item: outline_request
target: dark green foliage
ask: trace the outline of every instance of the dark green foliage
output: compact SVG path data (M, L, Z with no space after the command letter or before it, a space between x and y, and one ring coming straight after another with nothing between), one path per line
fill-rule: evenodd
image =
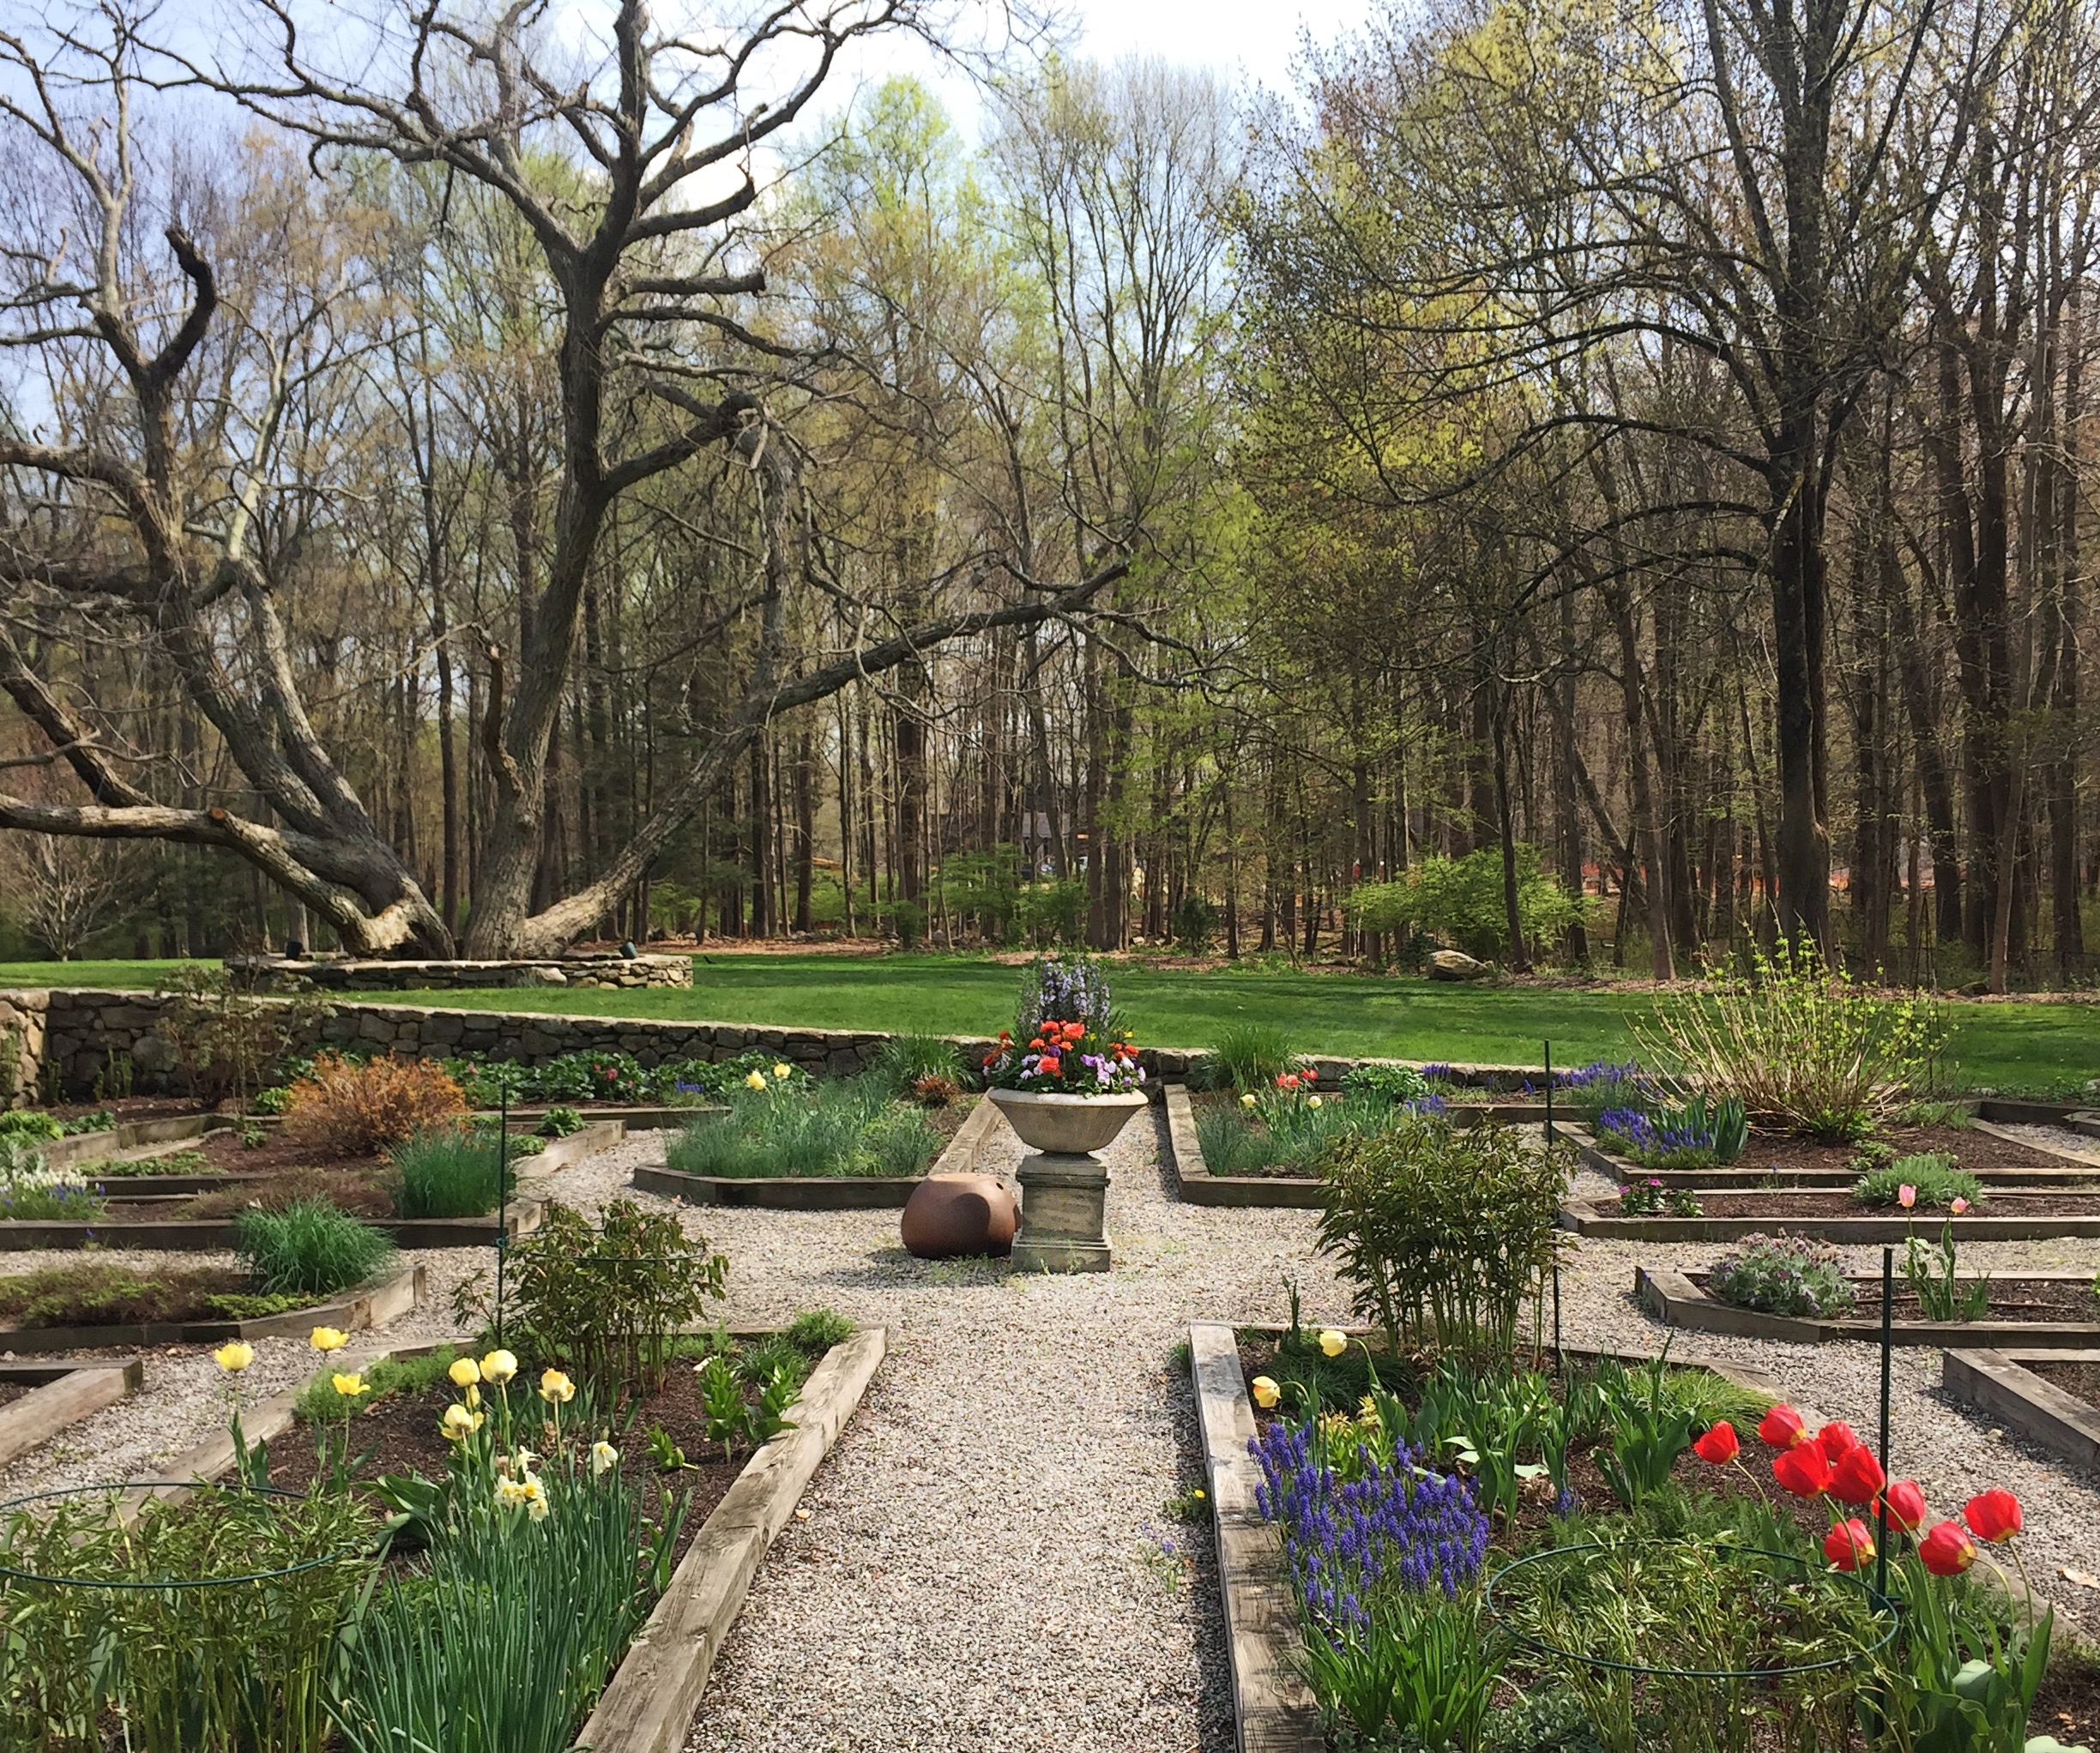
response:
M1714 1265L1706 1286L1718 1298L1735 1306L1777 1316L1817 1317L1842 1315L1852 1310L1856 1296L1844 1273L1836 1250L1801 1238L1752 1235Z
M849 1337L854 1329L850 1319L828 1308L800 1312L785 1330L785 1336L814 1360Z
M1280 1027L1262 1023L1240 1023L1225 1029L1207 1057L1207 1087L1247 1093L1272 1087L1278 1075L1299 1070L1305 1062L1287 1033Z
M1901 1189L1907 1184L1915 1190L1915 1206L1920 1208L1943 1208L1959 1197L1973 1207L1982 1203L1986 1196L1976 1176L1957 1168L1955 1157L1945 1152L1928 1152L1895 1158L1884 1148L1880 1153L1864 1153L1854 1160L1854 1166L1863 1170L1852 1189L1855 1197L1869 1207L1883 1208L1898 1206Z
M493 1135L449 1126L422 1132L389 1151L395 1178L394 1198L401 1218L415 1220L477 1217L493 1211L498 1204L501 1167L498 1139Z
M302 1197L275 1211L249 1208L235 1218L235 1251L242 1257L252 1278L264 1292L300 1292L321 1297L366 1282L395 1257L394 1244L383 1232L347 1214L324 1198Z
M942 1036L920 1033L895 1034L880 1048L868 1076L893 1099L905 1098L922 1078L945 1078L960 1087L967 1083L969 1075L955 1045Z

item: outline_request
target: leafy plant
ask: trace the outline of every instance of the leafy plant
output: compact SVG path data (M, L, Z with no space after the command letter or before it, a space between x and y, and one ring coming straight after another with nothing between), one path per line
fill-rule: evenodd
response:
M1721 1300L1738 1307L1783 1316L1826 1317L1848 1313L1855 1304L1855 1292L1843 1272L1837 1251L1801 1238L1753 1234L1715 1264L1707 1280L1708 1289Z
M1673 1063L1691 1083L1711 1093L1737 1097L1749 1113L1771 1117L1825 1141L1851 1142L1863 1136L1914 1087L1928 1081L1952 1030L1944 1009L1929 998L1891 997L1859 986L1841 969L1828 968L1812 943L1795 948L1783 943L1771 957L1758 955L1750 977L1717 981L1709 996L1689 1001L1658 1001L1650 1020L1631 1024L1645 1053L1662 1063Z
M1657 1087L1636 1062L1596 1062L1558 1075L1559 1087L1578 1118L1593 1123L1608 1110L1624 1109L1644 1111L1657 1095Z
M1668 1387L1667 1350L1638 1372L1628 1372L1614 1358L1600 1361L1596 1381L1610 1429L1610 1444L1594 1455L1600 1470L1615 1496L1630 1509L1638 1509L1647 1497L1666 1483L1678 1457L1689 1447L1697 1420Z
M854 1328L849 1318L829 1308L800 1312L784 1331L783 1336L814 1360L850 1337Z
M582 1114L574 1107L557 1105L549 1108L535 1130L538 1134L547 1138L558 1139L572 1136L582 1130L587 1123Z
M1206 1081L1210 1087L1231 1088L1242 1093L1259 1092L1271 1087L1278 1076L1300 1071L1306 1063L1286 1031L1271 1024L1237 1023L1223 1030L1206 1058Z
M1695 1191L1688 1189L1669 1189L1658 1179L1650 1178L1641 1181L1622 1184L1618 1190L1619 1210L1624 1215L1668 1215L1693 1217L1700 1215L1703 1208Z
M782 1091L746 1092L733 1100L729 1112L697 1115L667 1147L667 1160L673 1169L692 1174L740 1178L865 1176L909 1177L920 1174L941 1148L941 1138L920 1109L894 1103L878 1084L860 1081L818 1086L809 1094Z
M327 1011L326 1002L303 982L280 982L270 993L243 987L224 967L189 962L168 972L154 989L161 1002L154 1031L172 1047L189 1089L199 1100L212 1105L230 1096L244 1104L251 1093L262 1087L267 1071L298 1043L310 1040Z
M1988 1313L1989 1276L1987 1273L1964 1283L1958 1281L1957 1250L1951 1218L1944 1223L1938 1247L1928 1250L1913 1231L1907 1236L1904 1274L1927 1320L1938 1322L1963 1322L1983 1320Z
M462 1091L437 1063L389 1056L361 1063L326 1053L317 1057L308 1074L291 1086L281 1129L288 1142L341 1156L363 1156L407 1141L465 1115L467 1105Z
M1456 859L1434 854L1421 859L1397 881L1358 884L1345 901L1361 929L1383 933L1421 932L1439 936L1481 960L1495 960L1508 949L1508 922L1501 850L1491 846ZM1581 903L1542 869L1538 849L1520 844L1516 850L1519 918L1528 944L1558 937L1581 918Z
M34 1142L53 1140L65 1136L65 1127L56 1117L43 1110L33 1109L16 1109L0 1114L0 1136Z
M1703 1094L1680 1107L1615 1108L1601 1111L1591 1122L1599 1142L1650 1169L1680 1169L1712 1166L1736 1160L1747 1146L1748 1129L1742 1103L1730 1096L1710 1104Z
M419 1355L384 1358L361 1372L367 1392L358 1401L360 1411L395 1395L415 1395L446 1382L449 1370L462 1352L453 1345L442 1345ZM326 1373L308 1383L294 1399L293 1415L301 1423L317 1426L341 1417L341 1398Z
M1439 1344L1475 1357L1506 1357L1514 1350L1518 1321L1527 1300L1536 1314L1539 1292L1564 1243L1556 1224L1565 1173L1561 1155L1532 1147L1518 1132L1490 1123L1462 1131L1444 1117L1407 1112L1379 1134L1337 1139L1324 1158L1319 1246L1337 1258L1338 1274L1351 1284L1357 1312L1379 1322L1395 1352Z
M1342 1078L1343 1094L1379 1099L1392 1104L1429 1099L1433 1094L1427 1079L1416 1069L1404 1065L1372 1063L1355 1066Z
M503 1169L498 1139L453 1126L442 1126L419 1133L388 1153L395 1180L394 1196L398 1212L403 1219L421 1220L480 1216L494 1210L499 1202Z
M509 1257L521 1328L535 1353L565 1364L606 1394L648 1395L661 1389L674 1336L697 1319L709 1300L724 1297L727 1262L701 1238L689 1238L676 1215L648 1212L631 1199L607 1202L597 1227L570 1207L551 1203L540 1227L512 1245ZM480 1292L472 1280L463 1308Z
M893 1035L878 1051L868 1074L893 1099L912 1095L920 1081L931 1078L943 1079L959 1089L965 1075L960 1054L953 1043L942 1036L918 1033Z
M300 1292L320 1297L367 1282L395 1257L394 1244L384 1233L344 1212L325 1198L300 1197L277 1211L250 1207L236 1216L234 1248L258 1286L268 1293Z
M0 1135L0 1220L95 1222L106 1216L108 1207L100 1190L51 1166L41 1151L20 1135Z
M1477 1593L1469 1591L1449 1601L1439 1594L1397 1593L1379 1599L1364 1629L1308 1630L1303 1643L1302 1672L1331 1732L1349 1732L1364 1746L1394 1744L1385 1738L1394 1732L1413 1738L1413 1745L1469 1753L1481 1747L1490 1706L1509 1649L1508 1642L1483 1612Z
M1898 1206L1904 1187L1912 1189L1912 1204L1925 1208L1944 1208L1960 1199L1971 1208L1984 1202L1985 1195L1976 1176L1957 1168L1955 1157L1946 1153L1929 1152L1891 1159L1856 1158L1853 1166L1862 1170L1851 1191L1861 1203L1877 1208Z

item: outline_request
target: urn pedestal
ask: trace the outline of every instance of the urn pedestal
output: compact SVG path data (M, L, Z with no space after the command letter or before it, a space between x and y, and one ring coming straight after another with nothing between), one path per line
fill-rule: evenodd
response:
M1112 1256L1103 1232L1108 1172L1092 1154L1111 1143L1131 1117L1148 1105L1144 1093L1087 1096L994 1090L990 1097L1033 1154L1023 1161L1017 1176L1022 1192L1020 1228L1011 1250L1013 1264L1021 1270L1068 1272L1109 1270Z

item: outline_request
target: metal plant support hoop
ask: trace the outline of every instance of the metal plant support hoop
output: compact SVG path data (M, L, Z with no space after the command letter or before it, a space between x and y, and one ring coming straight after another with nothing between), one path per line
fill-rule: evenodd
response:
M1584 1542L1528 1555L1498 1570L1483 1588L1483 1605L1503 1625L1516 1643L1536 1654L1602 1671L1670 1680L1771 1683L1852 1666L1863 1657L1884 1649L1900 1629L1896 1604L1856 1574L1833 1571L1830 1574L1859 1590L1873 1611L1885 1621L1885 1628L1875 1642L1827 1661L1748 1669L1691 1669L1630 1663L1569 1650L1528 1636L1511 1627L1494 1600L1496 1588L1515 1573L1552 1558L1608 1550L1596 1542ZM1717 1554L1775 1559L1807 1569L1811 1562L1795 1554L1755 1547L1718 1546Z
M106 1579L51 1575L26 1570L3 1562L10 1554L0 1549L0 1578L51 1587L97 1588L125 1591L154 1591L211 1588L277 1581L365 1556L363 1544L347 1546L288 1567L220 1577L148 1579ZM80 1500L106 1493L112 1499L163 1489L213 1492L252 1499L277 1499L293 1503L305 1501L305 1494L276 1487L226 1486L208 1481L135 1480L61 1487L0 1502L0 1520L27 1506L57 1500Z

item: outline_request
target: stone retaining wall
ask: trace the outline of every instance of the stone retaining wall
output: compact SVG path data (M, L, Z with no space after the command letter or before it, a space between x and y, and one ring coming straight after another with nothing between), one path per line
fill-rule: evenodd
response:
M36 1099L45 1044L46 995L40 991L0 992L0 1110L29 1105Z
M532 961L361 961L251 956L226 958L226 967L238 977L262 983L286 977L302 979L325 991L395 991L552 987L617 988L690 988L693 984L691 956L646 955L628 958L615 955L567 956Z

